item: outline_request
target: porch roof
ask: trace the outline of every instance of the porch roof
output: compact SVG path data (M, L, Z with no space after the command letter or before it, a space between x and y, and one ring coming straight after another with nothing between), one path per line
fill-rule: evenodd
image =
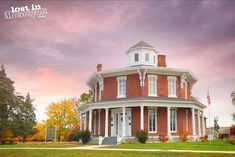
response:
M198 101L194 100L186 100L182 98L162 97L153 97L147 96L149 97L133 97L123 98L107 99L95 102L91 102L83 105L78 108L82 111L84 110L95 109L110 108L121 107L125 107L144 106L168 107L166 106L174 107L194 107L200 110L202 110L206 108L206 106Z

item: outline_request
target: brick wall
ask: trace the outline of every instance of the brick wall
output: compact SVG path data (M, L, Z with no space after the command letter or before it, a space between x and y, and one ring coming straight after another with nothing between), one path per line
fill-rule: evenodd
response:
M133 107L131 113L132 111L132 134L131 132L132 136L135 136L137 131L140 129L140 107Z
M159 107L157 110L157 135L167 135L167 108L165 107Z

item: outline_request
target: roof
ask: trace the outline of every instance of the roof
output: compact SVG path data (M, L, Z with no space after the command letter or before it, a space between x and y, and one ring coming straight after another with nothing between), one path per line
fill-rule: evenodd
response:
M140 41L131 47L130 48L130 49L137 48L144 48L142 47L147 48L155 48L142 40Z
M197 101L193 100L186 100L182 98L178 98L162 97L152 97L140 96L138 97L133 97L121 98L115 99L117 98L109 99L103 99L100 101L94 102L90 102L81 106L80 107L81 110L83 110L93 106L94 107L99 107L104 108L109 106L110 108L114 108L121 105L130 105L129 107L134 106L132 105L137 106L140 104L144 104L148 107L147 103L150 104L152 105L150 106L166 107L167 105L165 104L171 104L173 108L174 106L179 108L179 104L181 107L185 107L190 108L194 105L198 106L198 107L203 109L207 107L203 104ZM178 103L178 107L177 105Z
M140 49L144 49L142 48L152 50L157 53L157 52L154 47L150 45L142 40L140 41L131 47L130 47L126 53L128 53L132 50Z

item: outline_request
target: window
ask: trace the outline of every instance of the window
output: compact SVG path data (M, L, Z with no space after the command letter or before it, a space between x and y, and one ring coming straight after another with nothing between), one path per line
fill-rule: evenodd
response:
M136 63L137 62L139 61L139 56L137 52L134 57Z
M117 77L118 85L118 96L116 97L121 98L127 97L126 96L126 77L124 76L120 77Z
M153 62L155 65L155 55L153 55Z
M145 53L145 61L149 61L149 53Z
M189 110L186 110L186 131L188 131L188 122Z
M170 128L171 132L176 132L177 128L177 110L175 109L171 109L170 114Z
M155 75L148 75L148 95L151 96L157 96L157 84L156 86L157 80L157 76Z
M150 133L156 133L156 109L149 109L148 112L148 129Z
M168 96L171 97L176 97L176 77L170 76L168 76Z

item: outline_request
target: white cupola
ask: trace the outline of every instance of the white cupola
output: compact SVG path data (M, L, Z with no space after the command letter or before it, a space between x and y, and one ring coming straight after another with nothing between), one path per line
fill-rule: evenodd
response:
M156 66L157 64L157 52L154 47L148 44L141 40L141 41L136 44L128 49L127 53L129 60L129 66L138 66L142 65L151 66Z

